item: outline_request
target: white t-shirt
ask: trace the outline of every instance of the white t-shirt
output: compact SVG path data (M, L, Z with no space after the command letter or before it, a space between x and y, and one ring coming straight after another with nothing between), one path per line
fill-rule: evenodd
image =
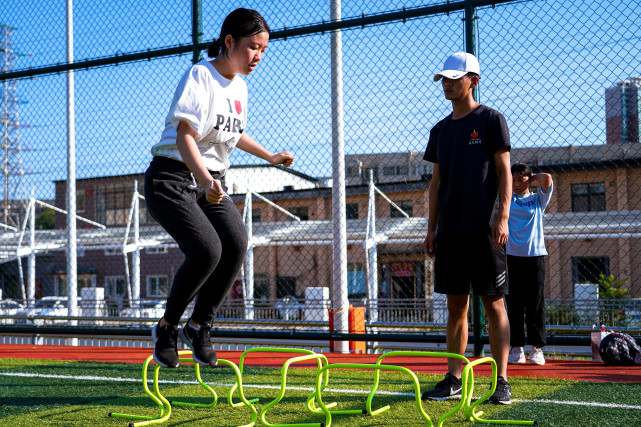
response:
M209 61L203 60L193 66L184 74L177 87L165 123L165 127L159 142L154 145L151 150L152 155L166 157L180 161L183 161L176 146L177 128L180 121L185 121L197 134L195 140L206 167L211 171L220 172L223 176L230 165L229 157L245 129L247 116L247 85L238 75L232 81L222 76Z

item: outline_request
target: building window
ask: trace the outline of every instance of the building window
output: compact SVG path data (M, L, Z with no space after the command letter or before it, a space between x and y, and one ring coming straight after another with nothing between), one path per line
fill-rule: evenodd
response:
M89 288L93 287L93 275L82 274L78 274L77 281L77 296L81 298L81 292L83 288ZM57 276L56 280L58 289L57 296L68 296L68 286L66 274Z
M305 221L309 219L308 207L295 207L290 210L292 214L300 218L302 220L300 221Z
M573 275L574 283L586 284L590 283L594 284L598 283L599 274L609 275L609 257L575 257L572 259Z
M346 173L348 177L358 177L360 173L361 169L360 167L356 166L349 166L351 167L347 167L347 171Z
M373 178L374 182L378 182L378 169L376 168L366 168L362 169L362 177L363 181L369 181L370 173L371 170L373 174Z
M282 298L286 296L296 296L296 278L292 276L276 276L276 298Z
M105 276L105 298L110 299L119 299L125 296L126 283L124 276Z
M76 193L76 211L77 213L81 213L85 211L85 195L84 191L81 190Z
M261 210L259 209L253 209L252 212L252 222L261 222Z
M147 297L159 297L168 295L168 281L167 276L147 276Z
M367 282L366 277L366 271L363 263L348 263L347 268L347 274L348 294L350 298L354 298L365 297L367 292L366 287Z
M358 212L359 214L359 207L358 203L351 203L346 205L346 218L349 219L358 219L359 217Z
M140 224L155 224L156 222L151 215L147 209L145 200L139 199L139 218Z
M572 184L571 188L572 206L572 212L605 211L605 184L601 182L599 183L577 184Z
M386 176L390 176L407 175L408 171L408 167L406 166L402 166L396 165L394 166L387 166L383 167L383 175Z
M395 166L385 166L387 167L383 167L382 174L385 176L390 176L397 175L397 171L396 173L397 167Z
M254 274L254 299L269 299L269 277L265 274Z
M406 213L411 217L413 212L413 202L411 201L401 201L399 202L394 202ZM404 215L395 207L391 205L390 206L390 217L393 218L404 217Z
M426 164L420 164L415 166L415 171L414 175L419 176L419 177L423 175L428 173L428 165Z
M165 254L168 252L168 248L165 246L156 246L154 247L149 247L145 249L145 252L148 254Z
M67 289L67 282L66 275L64 276L55 276L54 280L55 282L54 284L57 289L56 291L56 295L59 296L68 296Z
M128 218L128 212L131 201L132 189L130 186L118 185L120 186L102 186L97 188L96 193L96 221L108 226L115 225L125 225Z
M123 254L123 248L119 246L119 247L104 248L104 254L108 256L121 255Z

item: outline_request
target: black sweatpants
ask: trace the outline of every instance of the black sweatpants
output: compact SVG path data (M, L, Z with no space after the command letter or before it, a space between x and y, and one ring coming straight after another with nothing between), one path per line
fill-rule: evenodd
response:
M246 230L238 210L229 196L225 196L219 204L209 203L206 199L204 190L195 180L186 166L182 162L155 156L146 172L144 189L147 208L152 217L172 236L185 256L185 260L175 274L168 299L164 319L171 324L177 325L188 304L198 295L191 318L198 324L211 324L219 307L230 290L241 270L248 243ZM212 173L213 178L220 179L220 174Z
M511 334L510 343L512 347L521 347L525 346L524 317L527 330L527 343L540 348L546 345L546 336L545 325L546 317L544 296L545 274L545 256L521 257L508 255L507 258L510 287L510 293L506 296L507 308Z

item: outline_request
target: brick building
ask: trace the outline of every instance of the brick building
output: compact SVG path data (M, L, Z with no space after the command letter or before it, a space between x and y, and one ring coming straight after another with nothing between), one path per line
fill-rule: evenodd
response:
M574 298L574 284L593 281L599 272L629 279L628 286L634 296L641 296L641 270L634 261L641 246L641 198L637 195L641 178L641 154L638 145L618 145L586 147L564 147L513 149L512 161L526 162L554 175L555 191L546 216L549 298ZM255 297L280 298L287 295L302 296L308 286L332 286L331 223L331 188L322 187L318 179L312 187L297 189L288 184L277 191L262 191L262 195L302 220L300 224L259 198L253 197L252 214L255 249ZM419 153L368 154L364 168L378 177L376 185L393 202L410 216L409 220L381 196L376 197L376 216L382 231L386 227L397 229L379 242L378 257L379 297L394 299L419 299L431 294L431 263L424 260L422 241L426 227L427 191L430 174ZM141 175L78 180L77 191L85 197L79 204L79 214L109 226L112 244L103 238L100 249L85 248L78 259L80 286L104 286L107 297L125 298L128 292L122 250L134 180L141 182ZM368 206L368 186L363 183L362 172L355 184L347 186L348 250L348 286L351 299L366 296L366 258L364 245ZM141 296L145 299L164 296L182 257L172 240L165 236L156 240L148 239L145 244L154 245L141 251ZM142 234L162 235L162 231L147 214L142 203L140 213ZM64 201L65 182L57 182L57 205ZM245 194L231 194L240 211L244 208ZM64 266L64 252L56 253L56 265ZM62 215L55 223L64 229ZM64 283L64 271L59 270L60 283Z

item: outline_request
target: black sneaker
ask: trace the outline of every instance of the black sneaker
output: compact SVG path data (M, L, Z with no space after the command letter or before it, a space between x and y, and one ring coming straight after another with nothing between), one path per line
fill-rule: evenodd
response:
M152 329L152 337L155 344L155 347L153 355L155 362L162 367L175 368L179 366L179 359L177 349L177 329L170 325L166 325L161 327L157 324Z
M502 404L504 405L511 404L511 387L508 383L502 376L498 376L496 388L494 394L489 398L487 402L491 404Z
M462 385L461 384L461 379L455 377L449 373L447 373L444 379L435 385L435 389L424 392L421 397L424 400L437 400L456 399L461 398Z
M210 332L211 326L207 324L204 324L198 329L193 328L188 321L184 327L180 329L179 334L180 340L192 350L192 356L194 360L201 365L206 366L217 366L217 356L213 348L211 341Z

